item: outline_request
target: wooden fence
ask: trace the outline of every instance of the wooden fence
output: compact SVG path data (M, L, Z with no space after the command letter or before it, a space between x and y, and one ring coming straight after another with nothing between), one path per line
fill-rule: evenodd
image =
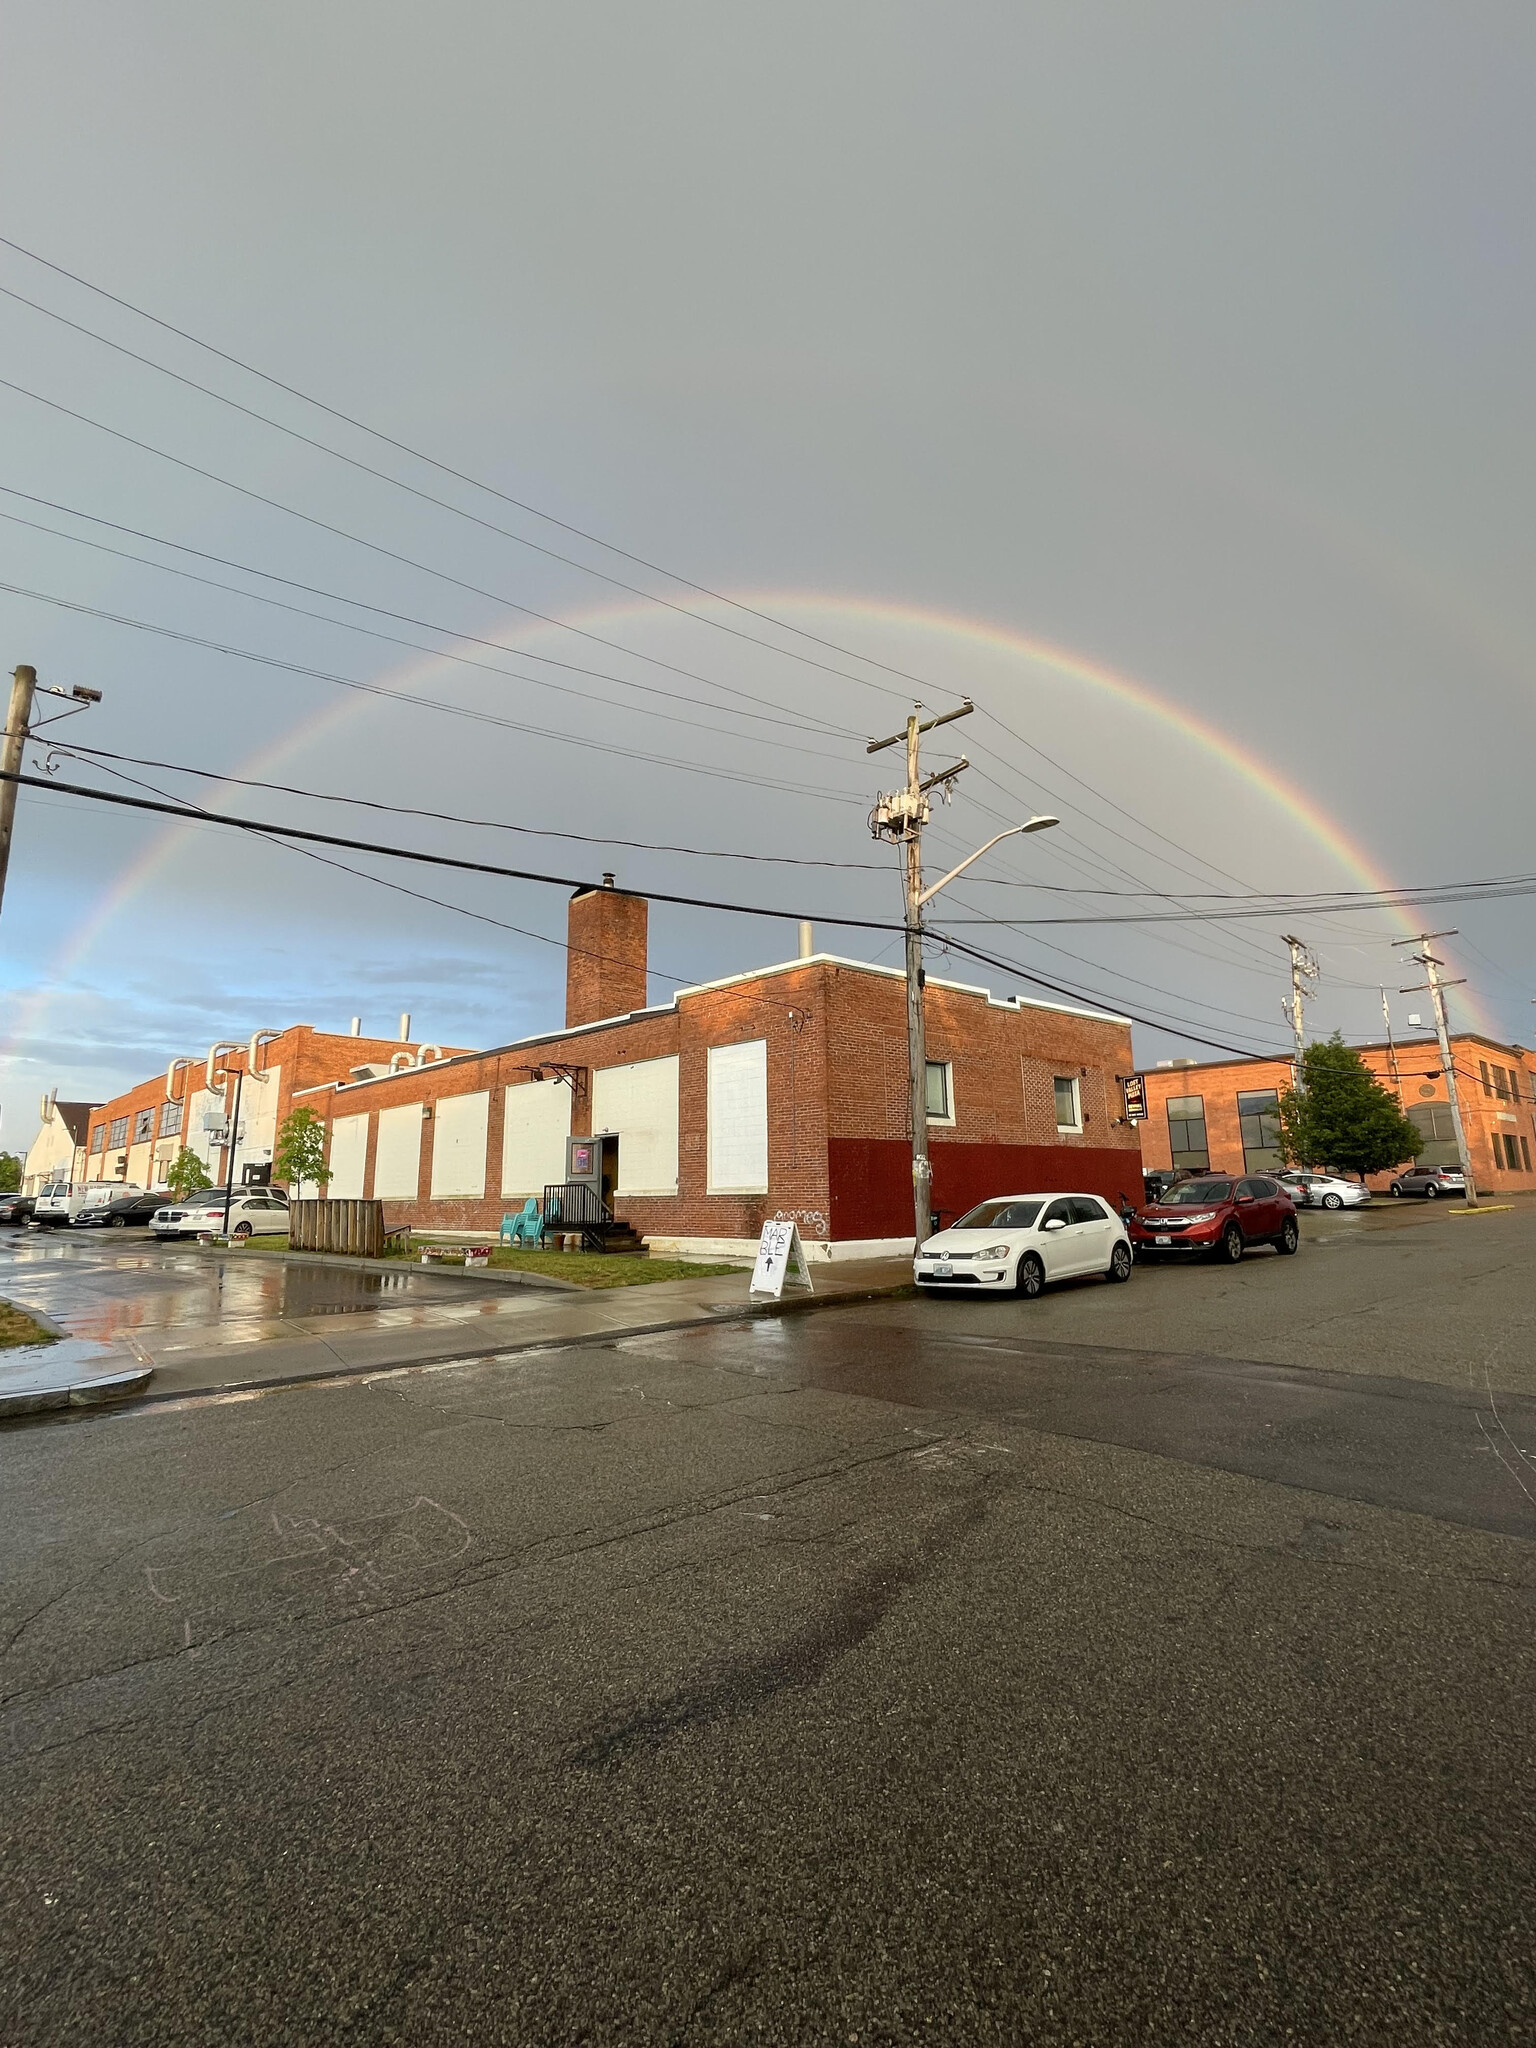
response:
M385 1249L382 1202L374 1200L324 1199L296 1200L289 1203L290 1222L289 1243L292 1249L341 1253L361 1257L382 1257Z

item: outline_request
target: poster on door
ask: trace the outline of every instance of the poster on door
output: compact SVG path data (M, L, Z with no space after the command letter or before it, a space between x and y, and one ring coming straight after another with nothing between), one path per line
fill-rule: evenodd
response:
M782 1297L786 1284L810 1292L814 1291L797 1225L793 1220L767 1222L763 1226L749 1290L749 1297L765 1296L773 1298Z

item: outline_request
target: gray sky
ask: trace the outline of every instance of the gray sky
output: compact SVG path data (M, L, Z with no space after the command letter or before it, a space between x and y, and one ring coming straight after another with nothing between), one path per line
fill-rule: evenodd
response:
M360 472L0 297L0 376L290 509L279 510L0 387L0 484L71 510L0 496L0 509L80 538L0 522L7 584L476 715L466 719L0 592L6 659L106 694L58 735L133 755L552 830L884 867L885 873L705 860L348 812L135 767L126 772L205 802L534 868L802 910L895 917L895 874L863 823L882 771L860 739L899 724L909 700L972 691L984 711L954 735L975 762L931 849L944 865L1014 816L1049 807L1064 827L993 856L947 915L1063 916L1147 907L1097 890L1319 889L1528 872L1536 596L1531 561L1535 16L1518 6L901 6L77 6L5 7L0 232L124 298L530 504L851 650L842 654L719 606L362 436L3 247L0 285L498 526L710 615L683 619ZM461 907L438 909L242 835L182 833L25 792L0 938L0 1140L26 1142L40 1091L102 1095L215 1038L294 1021L391 1030L402 1008L432 1038L485 1045L559 1021L563 972L562 933L561 891L353 863ZM988 951L1169 1025L1137 1031L1138 1056L1282 1043L1283 919L1216 925L965 928ZM1533 908L1523 898L1444 912L1462 1020L1529 1037ZM1325 968L1313 1028L1376 1031L1383 981L1406 1028L1391 914L1305 921ZM792 952L793 927L662 908L652 918L653 992ZM310 619L79 545L84 537L328 615ZM822 929L828 947L893 958L886 938ZM611 644L531 624L515 604L582 626ZM1012 989L1019 977L952 960L948 972ZM438 660L332 620L492 665Z

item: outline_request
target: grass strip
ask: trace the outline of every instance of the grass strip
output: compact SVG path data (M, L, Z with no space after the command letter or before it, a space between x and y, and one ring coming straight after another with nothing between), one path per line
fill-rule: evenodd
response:
M5 1301L0 1301L0 1350L28 1346L47 1345L58 1341L55 1333L45 1329L24 1311Z

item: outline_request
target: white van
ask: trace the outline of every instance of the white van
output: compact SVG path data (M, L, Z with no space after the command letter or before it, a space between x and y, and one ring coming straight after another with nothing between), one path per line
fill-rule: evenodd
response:
M124 1181L101 1181L79 1182L58 1181L46 1185L39 1191L31 1221L34 1226L67 1226L84 1208L104 1205L120 1195L147 1192L140 1184Z

